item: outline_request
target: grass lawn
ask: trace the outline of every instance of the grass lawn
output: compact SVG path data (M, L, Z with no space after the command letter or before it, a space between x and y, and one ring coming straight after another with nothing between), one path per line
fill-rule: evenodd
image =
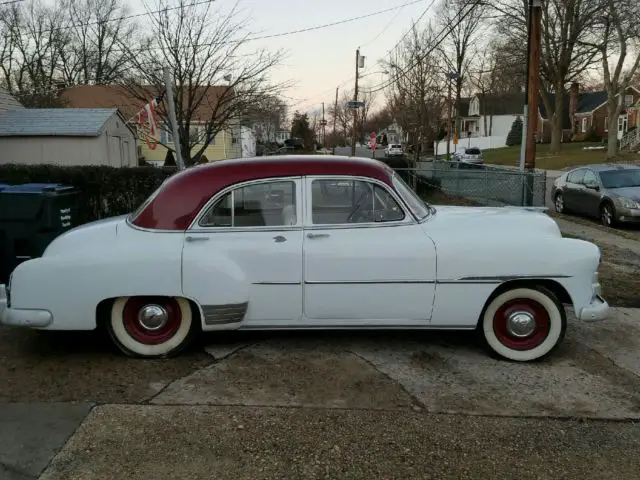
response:
M606 150L583 150L584 147L601 145L598 143L589 143L577 142L575 143L563 143L561 152L556 155L549 154L549 144L538 144L536 147L536 168L554 170L561 170L567 167L571 167L597 163L605 163ZM519 166L520 146L484 150L483 153L485 163L490 164ZM622 161L626 162L631 161L640 160L640 156L636 153L625 152L620 154L618 161Z

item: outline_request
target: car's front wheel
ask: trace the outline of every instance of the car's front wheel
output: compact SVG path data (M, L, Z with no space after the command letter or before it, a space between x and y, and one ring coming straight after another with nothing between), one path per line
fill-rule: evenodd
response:
M479 327L484 339L485 343L492 352L503 358L514 361L525 362L539 359L551 353L561 342L565 334L567 322L564 308L555 295L546 288L536 286L534 287L518 287L502 292L490 301L486 307L482 316Z
M601 205L600 210L600 219L602 224L606 227L613 227L615 223L615 213L613 205L607 202Z
M111 315L107 324L109 333L115 344L126 354L130 356L151 358L175 356L185 349L193 337L196 327L190 303L186 299L173 297L136 296L138 297L122 297L115 300L111 309Z

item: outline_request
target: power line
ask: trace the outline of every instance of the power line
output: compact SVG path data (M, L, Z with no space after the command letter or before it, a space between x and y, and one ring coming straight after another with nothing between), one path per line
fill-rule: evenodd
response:
M465 4L456 15L460 17L455 24L444 28L436 37L436 38L443 34L444 32L444 36L428 49L428 51L417 59L417 61L402 71L400 76L396 76L396 79L392 79L378 87L374 87L374 89L369 90L370 93L374 93L389 87L397 81L401 76L403 77L418 64L426 59L445 39L453 30L455 28L478 6L484 1L482 0L475 0L471 7L464 15L460 16L467 5ZM445 33L445 29L449 31ZM401 69L395 67L399 70Z
M375 37L361 45L361 47L364 47L374 42L391 26L403 9L405 7L401 7L394 15L391 19Z
M23 2L25 0L9 0L0 3L0 6L8 5L12 4L19 3Z

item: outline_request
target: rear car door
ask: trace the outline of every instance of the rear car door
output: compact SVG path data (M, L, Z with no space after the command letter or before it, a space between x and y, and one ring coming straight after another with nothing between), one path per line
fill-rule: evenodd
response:
M569 173L567 176L566 182L563 193L564 199L564 205L566 210L570 210L575 212L579 212L580 200L580 190L584 188L583 180L586 169L578 169Z
M597 176L591 169L586 169L582 181L582 187L576 191L576 202L579 204L575 211L591 216L598 217L600 204L601 194L600 189L601 187Z

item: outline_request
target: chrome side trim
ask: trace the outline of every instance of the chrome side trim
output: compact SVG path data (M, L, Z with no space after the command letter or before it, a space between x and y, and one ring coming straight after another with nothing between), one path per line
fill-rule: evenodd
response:
M306 281L303 283L311 285L317 284L318 285L368 285L391 284L432 284L439 283L436 281L410 280L381 280L361 281L355 280L357 281Z
M562 274L555 274L551 275L516 275L494 276L474 276L462 277L457 280L462 281L498 281L502 282L506 281L522 279L544 279L567 278L571 278L571 276Z
M272 285L289 286L293 286L302 285L302 282L291 282L281 281L283 282L275 281L268 281L270 282L264 281L266 282L254 282L251 284L256 285Z
M207 325L214 325L238 323L243 320L248 308L248 302L243 303L215 305L203 305L201 306L204 318L204 323Z

